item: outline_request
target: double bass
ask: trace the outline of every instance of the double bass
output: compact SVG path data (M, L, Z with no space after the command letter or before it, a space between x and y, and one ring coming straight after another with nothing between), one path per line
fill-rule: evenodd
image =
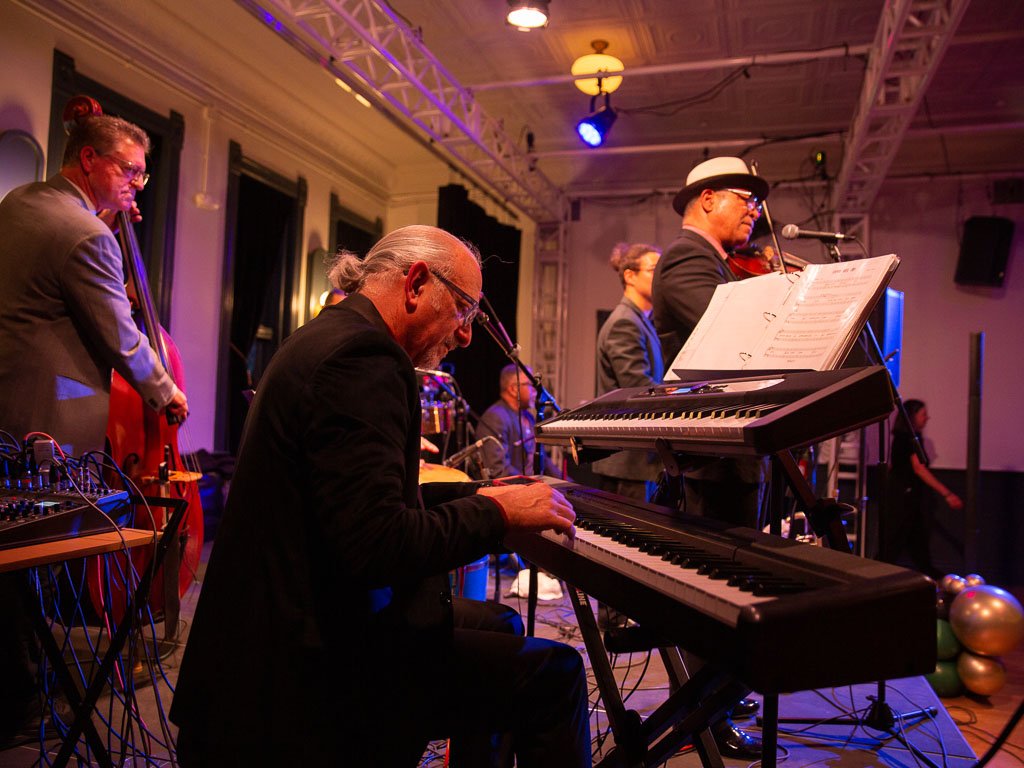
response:
M187 466L179 449L179 441L187 437L187 432L169 414L161 415L149 407L125 379L114 370L112 376L107 433L111 457L131 482L144 497L166 497L184 500L188 506L179 531L178 557L165 560L164 572L170 564L178 565L177 584L164 584L164 573L157 574L152 586L149 605L156 612L163 612L165 621L164 638L173 638L176 632L177 602L194 580L199 563L203 541L203 518L198 482L201 475L196 466ZM125 262L128 293L137 309L135 318L161 363L179 388L185 392L184 370L177 347L157 318L141 253L128 212L117 213L117 232ZM119 617L127 603L124 585L103 577L97 557L94 566L87 565L89 592L95 608L109 604ZM76 96L67 103L63 115L65 128L69 130L75 123L103 114L100 105L89 96ZM171 515L168 508L146 503L137 507L133 526L161 531ZM153 554L152 546L133 550L132 559L138 573L147 566Z

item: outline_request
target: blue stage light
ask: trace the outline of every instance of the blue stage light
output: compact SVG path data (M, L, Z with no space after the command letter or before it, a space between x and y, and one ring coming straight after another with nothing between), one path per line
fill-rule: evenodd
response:
M591 113L578 122L576 128L578 134L583 142L592 147L600 146L604 141L617 116L616 112L610 105L608 94L605 94L605 104L595 110L595 96L591 101Z

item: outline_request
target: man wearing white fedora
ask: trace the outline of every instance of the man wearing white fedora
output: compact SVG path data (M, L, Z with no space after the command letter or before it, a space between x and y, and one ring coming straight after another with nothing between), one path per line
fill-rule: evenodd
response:
M682 232L666 250L657 265L653 280L653 319L660 338L667 370L708 306L717 285L736 280L726 261L728 252L747 243L761 212L761 204L770 190L767 180L752 174L744 161L736 157L715 157L696 165L687 176L685 187L674 197L673 207L682 217ZM685 512L757 528L764 487L764 462L756 459L720 459L684 475ZM735 727L728 717L711 728L722 755L739 759L759 759L761 742ZM756 702L743 700L733 711L733 716L756 712Z
M674 359L707 307L717 286L736 279L726 262L728 252L747 243L761 212L761 202L768 196L769 186L766 180L751 173L743 160L735 157L716 157L700 163L687 176L686 185L673 199L673 208L683 217L681 234L666 250L654 274L653 318L662 342L666 365Z

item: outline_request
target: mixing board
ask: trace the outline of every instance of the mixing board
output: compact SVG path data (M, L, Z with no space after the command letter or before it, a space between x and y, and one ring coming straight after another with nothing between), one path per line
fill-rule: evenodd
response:
M88 488L80 492L67 482L47 486L37 475L34 482L22 478L13 481L9 478L0 478L0 549L62 539L79 535L111 530L111 522L100 510L120 525L124 523L123 516L129 510L127 492L103 488Z

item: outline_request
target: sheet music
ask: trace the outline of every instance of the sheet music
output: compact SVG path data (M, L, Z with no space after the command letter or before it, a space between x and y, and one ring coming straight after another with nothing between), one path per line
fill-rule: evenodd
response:
M790 369L828 370L838 366L849 351L879 295L883 291L900 261L893 253L885 256L831 264L811 264L800 272L787 274L774 273L718 286L708 308L669 370Z

